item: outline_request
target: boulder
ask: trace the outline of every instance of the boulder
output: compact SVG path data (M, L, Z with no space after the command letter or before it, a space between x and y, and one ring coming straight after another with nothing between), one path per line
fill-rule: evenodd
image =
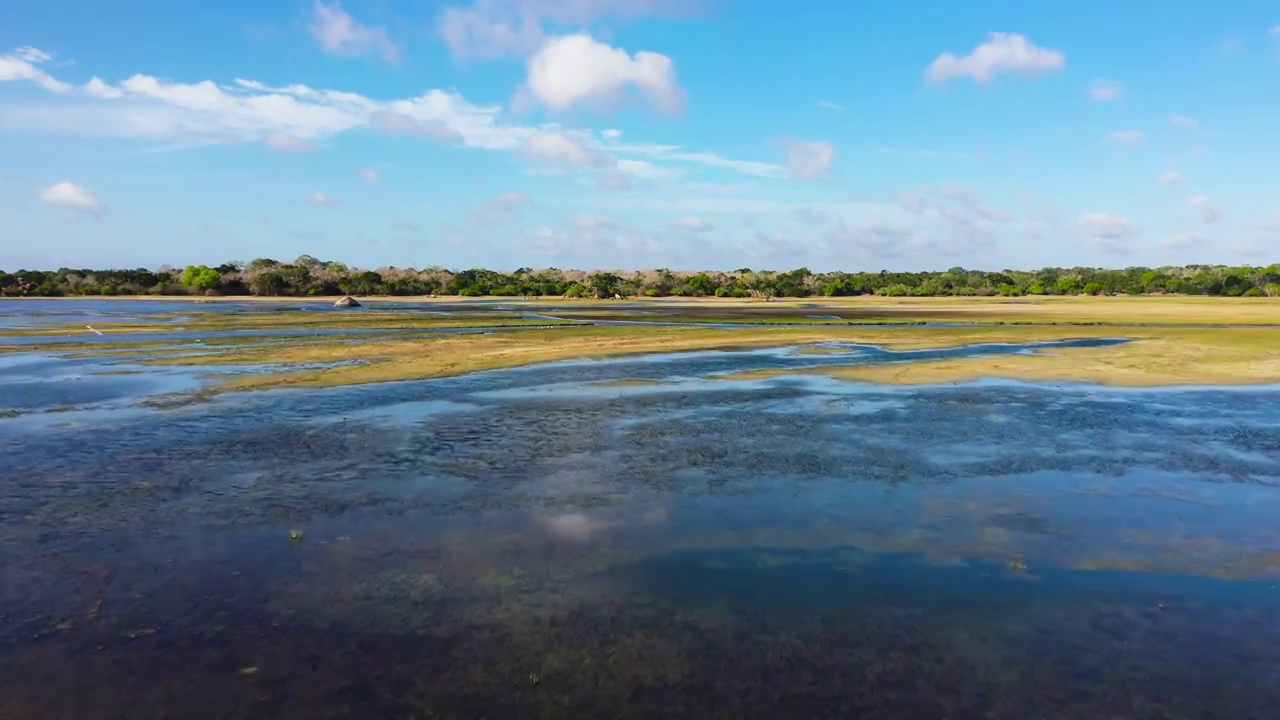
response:
M345 296L334 302L333 306L339 308L352 308L361 307L361 304L353 298L349 296Z

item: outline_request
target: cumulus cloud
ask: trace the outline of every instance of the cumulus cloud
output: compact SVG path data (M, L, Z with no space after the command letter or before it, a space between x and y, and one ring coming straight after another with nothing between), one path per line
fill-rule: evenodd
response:
M642 50L633 55L581 33L548 39L528 60L524 91L536 102L553 111L563 111L579 105L600 109L610 109L638 94L651 105L668 114L678 114L683 107L684 93L677 83L674 64L668 56Z
M613 141L621 138L623 134L622 131L615 129L605 129L600 132L600 134L604 139Z
M984 43L980 44L969 55L957 56L948 52L937 57L926 70L925 76L928 83L941 84L956 78L969 78L980 84L989 83L1001 74L1012 74L1028 77L1034 77L1061 69L1065 64L1065 55L1060 51L1038 47L1021 34L992 32Z
M1077 225L1080 231L1090 239L1095 247L1104 251L1118 254L1128 252L1130 242L1140 231L1139 227L1125 217L1102 213L1086 213L1077 217Z
M1144 132L1138 130L1124 130L1113 132L1107 135L1106 140L1112 143L1129 147L1135 147L1142 144L1145 138Z
M290 134L281 132L271 132L266 135L263 142L270 148L279 152L294 153L315 151L316 147L314 143L307 141Z
M311 34L325 51L337 55L362 55L376 53L388 62L399 59L399 48L390 39L385 27L364 25L343 10L339 2L328 3L321 0L314 1L309 29Z
M1099 78L1092 81L1088 88L1088 93L1091 98L1098 102L1105 102L1120 99L1124 94L1124 86L1119 83Z
M681 0L476 0L468 6L451 6L443 9L437 19L436 28L456 59L492 59L505 56L523 56L531 53L544 43L548 26L581 28L600 18L623 19L656 15L675 15L687 12L696 4Z
M36 194L36 199L41 202L65 208L77 213L97 217L102 217L107 213L107 209L90 189L70 181L63 181L39 190Z
M520 192L507 192L490 199L482 209L473 212L468 215L468 222L477 225L485 225L499 223L516 223L522 219L523 209L532 203L530 196Z
M673 224L674 229L700 233L712 231L713 227L707 220L694 216L688 216L676 220Z
M1205 195L1200 195L1189 198L1188 206L1198 214L1202 222L1209 224L1215 223L1223 217L1222 211Z
M360 176L367 182L372 185L378 185L381 181L379 174L374 170L370 168L365 168L360 170Z
M1182 174L1176 171L1170 170L1162 173L1158 178L1158 182L1163 185L1168 185L1172 186L1186 184L1186 179Z
M829 142L820 141L816 142L792 142L788 148L788 168L789 176L795 180L815 180L826 176L834 162L837 154L835 147Z
M1177 114L1170 114L1169 119L1172 126L1195 130L1200 128L1199 122L1192 118Z

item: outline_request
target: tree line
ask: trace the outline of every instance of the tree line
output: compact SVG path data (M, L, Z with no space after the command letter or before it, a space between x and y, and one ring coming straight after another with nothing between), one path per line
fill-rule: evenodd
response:
M144 295L195 295L315 297L349 295L434 296L554 296L572 298L699 296L746 298L877 295L884 296L973 296L1175 294L1226 296L1280 296L1280 264L1249 266L1198 265L1112 269L1086 267L991 271L969 270L958 267L936 272L813 272L806 268L784 271L741 269L730 272L678 272L667 269L621 272L523 268L509 273L477 268L455 271L439 267L362 270L304 255L288 263L262 257L246 263L230 262L214 267L195 265L182 268L107 270L76 269L0 271L0 296L25 297Z

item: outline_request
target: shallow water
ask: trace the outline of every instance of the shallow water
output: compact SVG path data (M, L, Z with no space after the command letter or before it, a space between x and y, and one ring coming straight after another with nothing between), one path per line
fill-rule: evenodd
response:
M432 381L225 396L209 404L154 411L89 403L90 409L0 419L0 718L654 717L811 718L1273 718L1280 695L1280 524L1280 389L1123 390L989 381L944 387L892 388L800 376L758 381L714 380L724 372L830 363L832 357L775 349L567 362ZM50 401L102 368L91 361L17 354L0 358L0 393L43 380ZM894 353L870 346L833 346L846 362L910 362L942 351ZM106 379L170 383L152 368ZM986 346L945 352L1027 352L1027 346Z

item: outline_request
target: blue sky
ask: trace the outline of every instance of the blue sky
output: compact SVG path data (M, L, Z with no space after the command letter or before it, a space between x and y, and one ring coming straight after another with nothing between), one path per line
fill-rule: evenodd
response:
M182 3L146 1L8 0L0 30L0 267L157 266L308 254L367 267L465 267L926 269L1208 263L1268 264L1280 260L1280 10L1264 2L1103 2L817 3L788 6L765 0L467 0L438 3L402 0Z

